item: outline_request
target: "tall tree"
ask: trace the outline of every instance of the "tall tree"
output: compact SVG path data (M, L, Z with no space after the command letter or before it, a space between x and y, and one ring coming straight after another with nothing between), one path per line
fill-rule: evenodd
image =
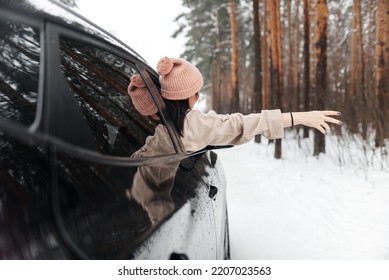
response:
M317 1L319 0L309 0L310 4L309 16L310 30L310 44L309 49L310 61L309 59L310 65L310 93L309 91L311 101L310 103L311 109L314 104L314 99L316 92L315 93L316 79L316 73L315 68L316 70L317 56L316 52L317 20L316 15Z
M286 33L284 37L287 41L288 47L285 52L285 59L287 64L285 89L284 91L285 95L284 104L285 104L283 108L286 110L293 111L298 108L299 96L299 70L300 66L299 62L300 30L300 23L299 16L300 0L295 0L293 1L286 1L286 7L287 25L284 20L284 22Z
M253 17L254 39L253 37L254 45L254 97L253 112L259 112L262 107L262 71L261 62L262 64L261 57L261 39L259 11L259 0L252 0L253 13ZM259 143L261 140L260 134L255 137L255 142Z
M304 0L304 42L303 54L304 60L304 68L303 77L304 85L303 102L304 100L303 108L305 111L309 111L310 97L310 57L309 53L310 43L310 20L309 16L310 4L310 0ZM304 127L304 131L303 135L304 139L309 137L309 131L308 127Z
M300 109L300 105L299 107L300 101L300 12L299 14L301 0L297 0L296 2L295 9L295 28L294 26L295 34L295 39L294 37L295 42L294 61L293 59L294 67L294 73L293 80L295 100L294 110L299 111Z
M285 75L283 59L284 58L283 43L283 26L281 22L281 1L276 1L275 3L276 23L276 32L278 39L277 37L278 57L278 63L280 79L280 90L279 103L280 101L278 108L284 108L283 103L281 103L285 100L283 98L284 90L284 73ZM279 101L275 101L277 105L277 103Z
M183 36L188 39L185 44L185 49L181 56L194 64L199 69L203 76L205 84L209 84L212 78L220 84L218 86L204 87L203 92L210 95L212 90L217 90L216 97L219 102L213 103L214 108L218 108L219 112L225 112L230 111L230 105L228 96L224 96L229 93L230 69L230 43L230 31L229 0L219 0L211 1L203 0L199 1L187 0L183 0L182 4L188 11L180 14L175 18L178 28L172 35L173 39L178 36Z
M236 24L237 26L236 15L236 7L235 0L230 0L230 9L231 43L232 48L231 49L231 86L230 91L231 89L232 111L239 111L239 98L240 100L239 91L239 54L237 44L237 29Z
M286 6L287 19L287 23L288 29L287 27L288 45L288 55L287 68L286 72L287 78L286 86L289 90L287 92L288 96L284 102L287 100L290 101L284 104L288 107L284 108L290 111L293 111L294 95L295 87L294 89L293 82L293 69L294 71L293 62L294 46L293 41L292 20L292 16L291 1L287 1Z
M387 117L389 94L389 49L389 41L389 23L386 22L389 20L389 5L387 0L377 0L376 29L376 93L378 104L380 111L377 127L376 138L376 146L383 146L385 138L388 135L387 130Z
M342 102L341 93L341 89L340 87L341 81L339 73L340 71L340 51L339 44L340 46L342 27L341 29L343 16L342 13L342 8L343 0L341 0L338 5L334 13L335 14L334 33L334 46L332 47L333 51L333 60L332 64L333 80L331 83L333 86L333 94L335 95L332 100L331 107L334 106L339 107Z
M216 10L215 17L215 23L216 21L215 28L215 47L217 51L214 52L214 56L212 62L211 76L212 90L212 102L211 107L218 112L221 112L223 101L223 97L221 89L221 83L222 79L221 72L221 56L220 52L221 48L221 44L220 27L218 23L218 10Z
M262 107L264 109L268 109L269 107L270 84L269 69L269 38L268 15L268 1L266 0L263 3L263 9L264 13L263 20L263 38L262 42L263 54L263 69L262 67L263 73L263 86Z
M362 28L361 11L361 0L355 0L353 4L352 13L352 21L351 40L350 49L351 61L350 66L350 81L349 100L350 114L354 116L352 119L352 123L349 123L349 128L353 133L357 133L359 130L359 124L364 122L365 117L362 113L357 114L358 104L356 103L362 102L362 104L366 104L364 93L364 69L363 46ZM362 126L366 129L366 125Z
M375 34L374 30L375 26L374 12L375 6L375 1L371 0L368 0L368 26L366 36L366 50L365 61L366 59L365 65L366 69L365 74L366 88L365 93L369 95L367 99L369 102L370 108L374 107L374 102L370 101L376 99L372 96L375 92L375 84L374 82L375 72L373 69L375 65L375 48L373 47L375 42ZM371 116L369 115L369 120L371 123ZM363 138L366 139L367 135ZM373 106L371 104L373 103Z
M269 6L270 16L270 54L271 58L270 62L271 74L271 83L272 91L273 95L274 107L281 108L281 93L282 87L281 78L282 80L281 71L279 47L279 35L278 31L280 30L279 25L279 21L277 9L278 7L277 0L270 0ZM281 140L277 138L275 146L275 158L281 158Z
M366 94L365 75L365 63L364 40L363 34L362 13L362 4L361 0L356 0L354 4L355 6L356 21L357 31L357 39L358 51L357 58L358 56L357 62L358 60L357 75L359 84L358 89L356 93L358 97L359 103L356 107L360 107L367 106L368 98ZM358 122L362 124L362 134L364 139L367 139L367 114L358 114L359 118Z
M316 6L317 27L316 42L316 53L317 57L316 76L316 100L315 104L317 109L321 110L325 109L326 104L327 92L327 37L328 13L328 8L326 0L318 0ZM314 144L314 155L318 155L325 152L325 138L319 131L315 131Z

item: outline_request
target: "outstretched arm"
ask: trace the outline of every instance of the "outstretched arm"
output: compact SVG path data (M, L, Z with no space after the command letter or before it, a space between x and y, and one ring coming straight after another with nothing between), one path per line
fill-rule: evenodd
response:
M339 116L341 113L337 111L309 111L307 112L302 112L282 113L282 119L284 127L288 127L292 126L292 117L293 119L293 125L302 125L318 129L318 130L324 134L331 129L327 123L332 123L340 125L344 123L330 116Z

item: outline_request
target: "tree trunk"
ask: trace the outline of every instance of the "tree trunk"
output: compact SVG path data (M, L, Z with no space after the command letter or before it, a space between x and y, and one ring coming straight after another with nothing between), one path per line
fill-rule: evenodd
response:
M389 91L388 87L389 79L388 75L389 71L389 50L384 50L389 47L387 40L389 40L386 28L389 29L386 22L389 20L389 5L387 0L377 0L376 29L376 94L379 111L380 112L376 130L376 137L375 141L378 148L384 145L384 141L388 134L387 131L387 125L388 97Z
M309 111L310 107L309 108L310 100L310 54L309 50L310 46L310 21L309 16L310 4L310 0L304 0L304 47L303 51L304 63L304 74L303 72L304 92L303 96L304 102L304 111ZM309 127L304 126L303 138L309 138Z
M348 127L352 133L357 133L357 126L358 120L357 122L356 107L357 107L356 100L356 92L358 84L357 77L358 79L357 66L357 47L358 49L357 40L357 20L356 9L357 1L354 1L352 13L352 26L351 30L350 51L350 83L349 98L348 96L349 101L347 106L348 108L348 115L351 116L349 124L348 122Z
M341 103L340 96L340 87L339 82L340 84L339 73L340 69L339 62L340 58L339 53L339 49L341 38L340 34L341 32L341 27L340 29L342 18L342 10L341 3L343 2L340 2L336 12L335 34L333 49L334 49L333 60L333 68L334 76L333 74L334 91L335 97L332 105L336 106L336 104L340 104Z
M357 58L358 62L357 69L357 79L358 85L356 90L356 94L358 99L358 108L371 108L367 105L368 101L366 94L365 75L365 62L363 42L363 35L362 28L363 30L362 19L362 14L361 7L362 5L361 0L356 0L355 5L356 22L357 32L357 41L358 49ZM362 126L362 130L361 132L364 139L367 139L367 114L356 114L359 116L358 121Z
M350 98L352 101L355 97L356 93L356 72L357 58L356 51L357 53L356 35L356 31L357 27L356 22L356 7L354 7L358 4L354 1L353 7L352 18L351 40L350 45L351 64L350 66L350 90L349 92Z
M324 110L326 105L327 89L326 91L327 81L327 31L328 9L327 5L326 0L318 0L316 8L317 25L316 42L316 53L317 57L316 76L316 100L315 98L316 109L320 110ZM315 131L314 144L314 155L318 155L321 153L325 153L325 139L322 133L318 131Z
M231 52L231 84L232 108L231 112L239 111L239 81L238 77L239 71L238 66L239 68L239 56L237 44L237 39L236 16L236 9L235 0L230 0L230 13L231 35L231 47L232 45Z
M287 74L286 72L287 78L287 84L285 85L288 90L283 92L288 95L285 99L284 102L288 101L286 104L285 110L293 111L293 107L295 92L295 88L293 84L293 76L294 78L293 72L294 68L293 66L294 50L293 37L292 20L292 16L291 1L287 1L286 6L287 10L288 30L287 28L288 44L288 57Z
M263 26L264 26L263 30L264 34L262 42L263 52L263 88L262 105L262 109L268 109L269 107L269 84L270 80L269 73L269 36L268 17L267 15L269 14L268 9L268 1L264 1L264 9Z
M216 50L218 50L213 58L212 65L212 73L211 77L212 81L212 101L211 108L215 110L216 112L220 112L221 110L222 104L221 99L220 82L221 78L220 73L220 64L219 59L220 41L219 24L217 20L215 27L216 32L215 37L215 46ZM217 19L217 14L216 17Z
M253 108L253 112L260 112L262 105L262 80L261 57L261 37L260 30L259 7L259 0L253 0L253 17L254 39L253 37L254 45L254 89ZM260 134L255 136L255 142L259 143L261 142L261 138Z
M365 59L365 67L366 65L365 73L365 77L366 85L365 94L368 101L370 110L374 110L372 105L375 103L370 100L374 100L375 92L375 85L374 81L375 75L374 76L375 58L374 37L374 30L375 26L374 13L375 5L373 4L373 0L369 0L368 5L368 30L366 35L367 37L367 43ZM369 123L373 123L373 114L369 114L367 121Z
M300 16L299 12L300 6L300 0L297 0L296 6L295 19L295 43L294 64L294 68L293 85L295 89L295 104L293 110L294 111L301 111L300 108L300 68L301 70L300 63L299 55L300 53Z
M270 49L271 57L270 63L271 67L271 81L273 90L274 100L274 106L277 108L281 108L281 78L279 52L279 34L277 34L279 24L278 23L279 20L277 11L277 0L270 0L270 35L271 45ZM281 158L281 140L277 139L275 143L275 152L274 156L278 159Z
M352 133L356 133L360 132L360 124L362 124L363 131L366 131L366 115L359 108L366 107L366 100L364 94L364 69L363 46L362 28L361 11L361 0L355 0L353 5L352 16L352 23L350 51L350 58L351 62L350 73L350 88L348 96L348 116L350 116L350 120L348 123L348 128Z
M277 30L276 32L277 36L278 58L278 64L280 80L280 93L279 102L278 108L284 108L283 104L284 84L284 66L283 59L284 55L282 41L283 43L282 37L283 39L283 28L281 22L281 1L277 1L275 2L276 6L275 10L276 12L276 16L277 22L276 26ZM277 100L276 103L278 102Z
M311 110L314 103L315 89L316 70L315 72L317 60L316 49L316 35L317 30L316 11L317 4L318 0L309 0L310 4L309 18L310 30L310 44L309 48L310 60L310 88L309 92L310 96L310 106Z

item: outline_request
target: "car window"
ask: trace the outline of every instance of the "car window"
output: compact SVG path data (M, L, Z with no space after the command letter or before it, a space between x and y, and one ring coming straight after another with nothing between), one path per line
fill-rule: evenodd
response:
M145 144L145 140L148 136L153 134L157 123L149 118L140 115L132 104L127 93L127 88L130 80L130 76L137 73L135 66L127 60L110 52L94 46L72 39L65 37L60 37L61 68L70 86L72 92L93 136L99 151L104 154L119 156L129 156Z
M36 115L38 94L39 78L39 65L41 48L40 43L40 33L38 29L21 23L0 22L0 114L0 118L16 122L23 125L28 126L33 123Z

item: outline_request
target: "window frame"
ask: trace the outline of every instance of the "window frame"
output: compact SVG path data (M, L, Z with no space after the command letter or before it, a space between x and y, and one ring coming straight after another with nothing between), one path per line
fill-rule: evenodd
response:
M12 124L16 124L20 129L25 130L29 133L42 132L42 125L44 90L43 91L44 78L44 74L45 56L45 44L44 39L45 35L44 28L44 22L38 19L24 16L18 13L13 11L5 10L0 9L0 21L3 23L10 22L16 24L22 24L27 25L38 30L39 32L40 55L39 60L39 71L36 108L34 119L30 125L24 125L20 123L15 121L5 120L0 120L3 122Z
M186 158L187 155L182 148L182 143L175 133L171 123L164 113L164 103L160 95L149 74L156 73L153 69L146 65L131 54L117 48L109 43L103 41L99 38L93 36L71 28L62 26L60 24L47 20L45 28L46 43L47 52L45 52L45 60L51 62L45 64L45 109L46 114L45 119L45 129L48 133L50 138L56 138L55 144L59 149L78 156L87 157L92 161L101 162L110 162L110 164L121 166L131 166L156 163L179 158ZM111 53L133 64L144 80L146 85L155 101L161 116L168 129L170 138L175 148L176 152L172 154L165 154L160 156L149 158L137 158L135 159L130 157L105 155L96 151L74 145L52 135L50 127L56 125L56 119L52 117L52 107L53 102L56 97L51 94L55 89L58 75L63 75L60 72L60 37L64 37L81 42Z

